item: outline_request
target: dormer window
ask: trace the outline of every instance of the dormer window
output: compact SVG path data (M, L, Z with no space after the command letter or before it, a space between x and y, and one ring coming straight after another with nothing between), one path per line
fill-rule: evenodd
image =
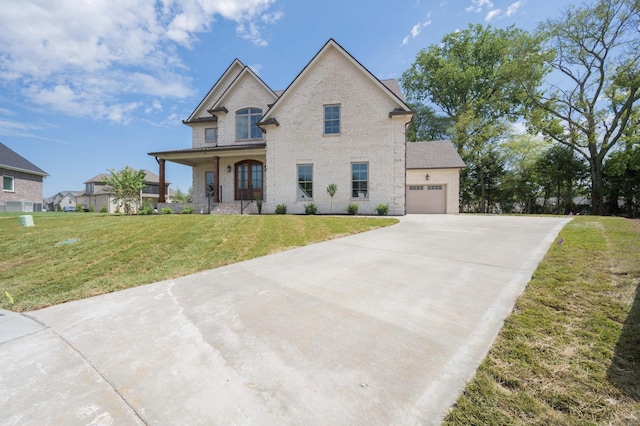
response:
M236 112L236 140L241 140L262 139L262 131L256 124L262 116L262 110L257 108L246 108Z

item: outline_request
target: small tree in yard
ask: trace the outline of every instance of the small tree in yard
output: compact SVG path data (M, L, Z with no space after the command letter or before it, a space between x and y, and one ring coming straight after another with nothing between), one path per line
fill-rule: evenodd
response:
M103 181L106 190L115 194L114 203L121 204L124 208L125 214L129 215L133 214L133 205L139 200L141 192L146 186L144 182L146 174L144 170L136 171L126 166L123 170L117 172L113 169L109 169L110 176L105 177Z
M330 213L332 213L332 206L333 198L338 189L337 184L333 183L328 185L327 190L328 195L331 197Z

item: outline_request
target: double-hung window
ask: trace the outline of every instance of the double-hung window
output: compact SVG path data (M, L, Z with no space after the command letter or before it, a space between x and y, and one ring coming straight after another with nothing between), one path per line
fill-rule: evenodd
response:
M262 130L257 125L262 115L262 110L257 108L246 108L236 112L236 140L241 140L262 139Z
M217 143L218 137L218 129L216 128L205 128L205 142L208 143Z
M297 168L298 185L297 190L297 199L308 199L313 198L313 165L307 164L302 165L298 165Z
M352 183L352 198L368 198L368 163L351 163Z
M335 135L340 134L340 105L324 105L324 135Z
M8 192L14 192L14 177L10 176L3 176L3 191Z

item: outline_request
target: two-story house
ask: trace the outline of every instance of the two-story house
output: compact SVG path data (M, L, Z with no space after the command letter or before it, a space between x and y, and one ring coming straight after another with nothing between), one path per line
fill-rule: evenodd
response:
M120 209L121 211L121 206L115 203L115 194L107 189L104 180L109 175L105 174L99 174L85 182L85 190L77 195L77 204L81 206L84 211L91 209L98 211L105 210L109 213L114 213ZM145 174L144 184L145 186L140 193L140 197L134 208L136 212L141 204L143 206L147 203L157 206L159 197L160 183L160 177L148 170L144 170ZM171 201L174 191L169 188L170 182L164 182L164 200ZM129 167L132 171L136 172L136 170Z
M377 205L388 204L391 215L402 215L408 212L406 199L408 191L421 185L407 185L406 129L414 114L406 103L396 80L380 80L331 38L311 60L284 91L274 91L249 67L235 59L187 119L182 122L192 128L192 147L188 149L148 153L158 159L161 188L164 180L165 161L169 161L193 167L193 200L197 210L207 211L207 202L224 203L262 199L264 212L273 213L278 205L285 205L288 213L304 213L306 204L315 203L319 213L344 213L348 205L356 203L360 214L375 214ZM412 193L413 201L410 206L418 212L425 212L424 203L438 201L438 206L429 210L441 213L457 213L459 169L447 164L437 173L426 191ZM416 161L412 166L414 176L426 176L433 162ZM333 198L327 193L327 186L336 184L338 189ZM438 188L448 195L436 199L433 195ZM436 146L436 150L449 147L455 152L450 142ZM435 181L441 177L447 181Z
M396 80L380 81L331 38L283 92L274 92L247 66L235 59L184 123L192 128L192 149L148 153L159 160L161 182L164 174L164 160L192 166L194 204L206 207L209 183L214 189L213 202L232 202L236 200L262 198L265 212L273 212L278 204L285 204L289 213L303 213L305 205L313 202L321 213L344 212L349 203L358 203L360 213L373 214L378 204L390 204L390 214L405 214L405 129L414 114L403 99ZM332 201L325 189L331 184L336 184L338 189Z

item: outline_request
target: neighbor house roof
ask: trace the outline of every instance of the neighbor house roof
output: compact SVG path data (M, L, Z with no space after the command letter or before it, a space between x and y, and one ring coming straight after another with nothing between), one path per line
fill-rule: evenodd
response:
M9 170L17 171L40 176L48 176L48 174L44 171L0 142L0 167Z
M406 142L406 169L462 168L467 167L450 140L444 140L440 141Z

